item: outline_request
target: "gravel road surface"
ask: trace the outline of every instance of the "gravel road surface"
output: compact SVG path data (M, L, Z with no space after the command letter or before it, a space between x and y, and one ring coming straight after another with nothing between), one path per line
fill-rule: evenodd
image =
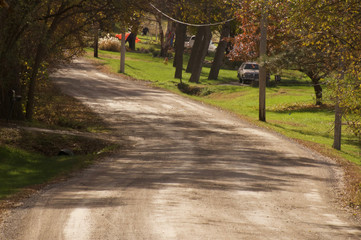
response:
M150 87L144 82L126 80L121 77L102 73L86 60L78 59L72 64L63 67L51 76L66 93L76 97L103 116L113 129L112 137L130 144L131 148L104 160L64 182L49 186L9 213L0 227L0 240L27 240L152 239L156 240L169 239L324 239L361 239L361 227L353 220L352 215L341 208L337 200L337 188L341 186L335 179L340 177L340 171L335 163L276 134L270 133L246 123L232 115L174 94Z

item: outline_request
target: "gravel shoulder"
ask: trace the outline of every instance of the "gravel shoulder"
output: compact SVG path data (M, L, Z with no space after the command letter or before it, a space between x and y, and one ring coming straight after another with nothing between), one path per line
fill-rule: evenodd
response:
M127 142L132 148L107 158L64 182L49 186L9 213L0 227L0 239L24 239L28 240L57 239L250 239L361 239L361 228L349 212L340 207L338 195L343 184L335 180L343 177L342 173L335 162L319 155L283 137L253 126L225 112L162 90L151 88L142 82L126 80L121 77L101 73L90 63L83 59L78 59L72 64L61 68L51 76L65 93L78 98L106 119L113 131L112 138Z

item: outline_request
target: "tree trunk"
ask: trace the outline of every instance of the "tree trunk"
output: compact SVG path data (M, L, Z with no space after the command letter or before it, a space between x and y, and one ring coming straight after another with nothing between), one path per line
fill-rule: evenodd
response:
M129 44L129 48L133 51L135 51L136 35L137 37L136 33L132 32L128 35L126 42L127 40Z
M229 37L230 31L230 23L228 22L223 25L219 43L217 48L216 51L215 55L211 68L208 78L210 80L216 80L218 77L219 71L222 65L225 52L227 45L227 41L224 40L224 38Z
M11 110L11 100L8 93L13 89L16 90L16 94L23 94L20 81L19 72L21 72L21 68L18 57L20 53L20 50L17 46L22 35L28 28L29 24L27 21L29 13L41 3L36 4L34 3L31 8L23 12L24 15L20 17L14 17L11 8L0 14L0 21L5 28L1 29L3 34L1 35L0 48L0 118L8 118ZM17 103L12 114L13 118L20 119L24 119L23 110L20 103Z
M173 38L174 38L175 24L172 20L168 20L167 30L165 36L165 40L161 46L161 51L160 56L163 57L167 57L168 55L168 51L172 44Z
M200 54L197 55L195 59L192 71L192 74L189 81L199 83L200 76L202 69L203 64L205 57L207 54L208 49L211 38L211 31L209 26L205 27L200 27L203 28L204 28L204 34L202 38L200 50Z
M160 45L163 46L164 44L164 34L162 24L162 15L160 14L156 14L155 17L158 24L159 29Z
M313 84L314 89L316 98L316 105L322 105L322 99L323 95L322 91L323 91L319 81L320 81L321 78L318 73L311 70L307 71L300 69L300 71L305 73L311 80Z
M38 46L37 50L33 67L31 76L29 80L29 86L27 98L26 113L25 117L28 121L32 120L33 116L35 92L37 75L38 75L38 71L41 63L45 46L42 42Z
M322 96L323 98L322 88L319 82L319 79L315 79L314 81L312 78L313 86L314 84L314 89L316 97L316 105L318 106L322 105Z
M6 59L0 59L0 114L0 118L13 119L23 120L24 115L22 109L20 102L15 102L13 96L13 89L16 95L21 95L22 93L21 88L21 84L19 79L18 73L21 72L20 67L17 63L10 59L14 56L10 56ZM14 50L9 53L15 54L18 51Z
M201 50L200 45L201 47L202 38L204 35L204 31L205 29L201 27L199 27L197 31L194 43L192 48L191 53L187 66L186 71L187 73L191 73L192 71L193 66L195 61L195 58L200 54Z
M44 35L39 44L37 48L33 67L32 68L32 73L29 80L29 86L27 98L26 113L25 117L28 121L32 120L33 116L34 108L34 102L35 94L36 82L38 73L41 63L44 59L44 55L46 50L48 40L51 39L55 31L56 30L61 19L60 15L57 15L53 20L50 25L50 26L46 32L47 21L45 21L43 28Z
M267 72L265 64L261 64L259 72L259 120L265 122L266 120L266 84ZM261 30L260 47L260 55L261 61L265 61L262 58L266 57L267 51L267 7L263 6L261 21L261 27L260 32Z
M94 57L97 58L98 58L98 49L99 45L98 47L99 37L99 31L98 24L94 24Z
M175 74L175 78L183 79L182 78L183 64L183 60L184 44L186 32L186 25L178 23L177 25L176 32L175 54L174 62L176 69Z

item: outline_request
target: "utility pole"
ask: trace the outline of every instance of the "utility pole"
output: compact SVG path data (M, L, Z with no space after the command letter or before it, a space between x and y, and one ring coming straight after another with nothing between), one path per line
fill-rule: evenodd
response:
M334 131L334 141L332 147L337 150L341 150L341 145L342 125L342 109L340 106L340 99L341 89L340 91L341 86L340 85L344 79L344 74L345 69L343 57L344 57L344 53L343 49L340 53L339 67L340 69L339 75L337 79L336 94L335 112Z
M340 101L339 96L336 96L335 110L334 135L334 141L332 147L337 150L341 150L341 142L342 124L342 110L340 106Z
M126 50L125 45L125 29L124 27L122 31L121 44L121 49L120 53L121 51L120 67L120 73L124 73L125 71L125 54Z
M260 29L261 36L260 37L260 61L264 62L260 62L259 81L259 120L265 122L266 120L266 85L267 71L266 67L264 63L265 59L267 52L267 24L268 26L267 19L268 13L267 2L264 2L263 4L261 20Z

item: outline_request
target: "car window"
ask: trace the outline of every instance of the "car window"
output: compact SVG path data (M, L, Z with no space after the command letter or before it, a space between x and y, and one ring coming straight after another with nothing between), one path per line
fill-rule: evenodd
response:
M244 68L245 69L249 69L258 70L259 68L258 64L246 64Z

